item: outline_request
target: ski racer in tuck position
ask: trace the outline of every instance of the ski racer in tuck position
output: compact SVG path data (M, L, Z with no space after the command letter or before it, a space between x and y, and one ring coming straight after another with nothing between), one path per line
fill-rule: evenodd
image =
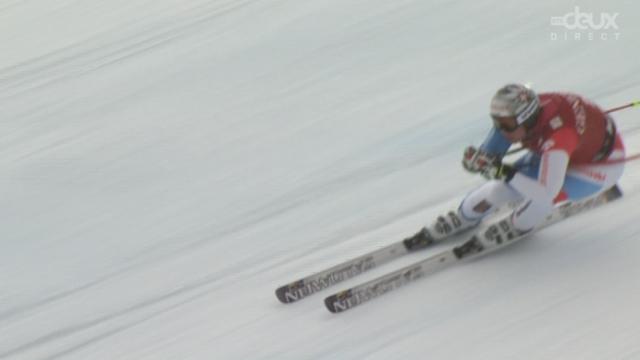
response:
M630 107L640 105L638 101L604 112L597 106L579 95L568 93L536 93L527 87L519 84L509 84L499 89L491 100L490 114L493 120L493 127L480 147L469 146L465 149L462 164L467 171L482 175L489 180L466 196L456 210L439 217L431 224L422 228L414 235L279 287L275 294L282 303L291 303L416 250L425 248L452 235L481 224L465 242L402 268L328 296L324 303L332 313L342 312L461 260L476 258L523 238L532 233L534 229L540 229L581 212L619 198L622 194L616 184L622 174L625 162L640 156L626 157L624 147L615 125L608 113ZM513 143L521 143L528 152L513 164L504 164L503 159ZM498 216L486 217L497 212Z
M442 216L413 237L416 243L437 241L479 224L482 218L506 203L515 202L519 204L511 214L502 221L501 228L515 236L531 231L551 213L555 204L567 200L576 200L597 195L615 185L623 173L625 149L612 118L590 101L576 94L551 92L537 94L527 86L516 84L508 84L497 91L491 101L490 112L494 125L479 149L472 146L466 147L462 162L464 169L475 174L481 174L489 181L469 193L462 201L457 210ZM502 159L513 143L520 143L529 151L512 165L503 164Z

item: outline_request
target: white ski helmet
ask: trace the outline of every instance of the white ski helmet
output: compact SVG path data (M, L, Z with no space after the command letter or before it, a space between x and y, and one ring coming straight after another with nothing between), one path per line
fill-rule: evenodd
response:
M532 127L534 124L540 109L540 103L539 98L535 92L527 86L520 84L507 84L497 91L491 100L490 113L493 118L516 117L518 125L525 124L526 127Z

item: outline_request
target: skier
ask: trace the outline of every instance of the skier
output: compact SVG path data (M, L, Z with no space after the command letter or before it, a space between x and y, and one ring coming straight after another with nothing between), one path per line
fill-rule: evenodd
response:
M491 100L490 113L493 120L493 127L480 147L468 146L464 152L462 163L465 170L475 174L480 174L490 180L464 197L457 210L440 217L431 225L426 227L413 238L413 243L432 242L477 225L487 215L499 207L509 202L517 201L520 205L504 220L503 230L516 235L531 231L551 213L555 204L567 200L576 200L593 196L608 189L617 183L623 172L624 164L621 160L625 158L625 150L613 120L596 105L583 97L570 93L536 93L528 87L520 84L508 84L498 90ZM505 164L501 160L513 143L520 143L529 151L512 165Z

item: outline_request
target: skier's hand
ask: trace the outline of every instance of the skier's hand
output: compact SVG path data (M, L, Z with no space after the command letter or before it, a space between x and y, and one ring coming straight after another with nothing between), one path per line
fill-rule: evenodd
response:
M493 155L487 153L472 146L468 146L465 150L462 163L464 168L471 173L479 173L488 180L502 180L509 181L516 174L516 169L509 165L503 164L499 158Z
M496 157L489 154L472 146L468 146L464 152L462 163L463 167L468 171L472 173L481 173L488 167L492 165L495 161Z

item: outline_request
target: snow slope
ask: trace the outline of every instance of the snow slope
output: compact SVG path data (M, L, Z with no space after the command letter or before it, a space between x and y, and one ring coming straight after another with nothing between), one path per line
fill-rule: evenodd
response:
M640 162L629 164L621 184L626 198L604 208L557 225L495 255L441 273L339 316L328 313L320 301L330 290L291 306L279 304L272 292L278 286L346 258L389 243L411 233L441 211L447 210L483 180L465 174L458 164L464 145L479 143L490 126L486 113L491 94L506 81L531 81L538 90L574 90L609 108L640 97L638 3L633 1L478 1L288 0L0 0L0 359L626 359L640 359L640 228L636 204L640 199ZM550 18L571 12L576 4L584 11L618 13L619 40L550 40ZM640 152L640 112L627 109L615 115L630 153ZM427 255L411 257L344 284L348 286Z

